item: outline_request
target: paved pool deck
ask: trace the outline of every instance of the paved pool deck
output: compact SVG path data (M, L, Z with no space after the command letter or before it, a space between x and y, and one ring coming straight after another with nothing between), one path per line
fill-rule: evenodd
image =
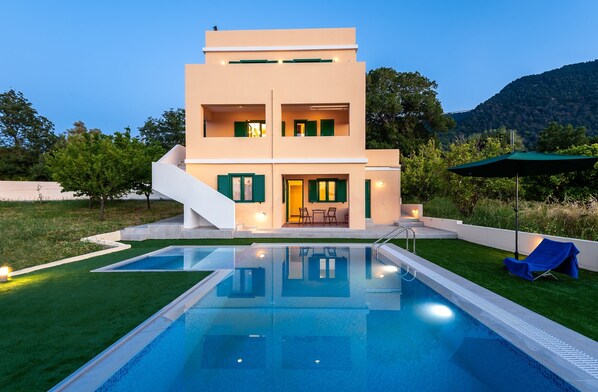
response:
M398 227L393 225L373 225L363 230L357 230L339 226L305 225L292 225L295 227L286 227L279 229L268 229L246 228L235 230L220 230L212 228L197 228L187 229L183 227L183 216L179 216L148 224L126 228L120 232L122 241L141 241L149 239L191 239L214 238L336 238L371 239L379 239ZM457 233L423 226L410 227L415 233L417 239L457 239ZM405 238L405 232L396 238Z

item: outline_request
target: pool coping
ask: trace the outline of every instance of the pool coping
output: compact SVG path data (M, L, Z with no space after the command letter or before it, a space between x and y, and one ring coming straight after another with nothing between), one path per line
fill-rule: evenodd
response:
M505 339L519 349L574 387L582 391L598 391L598 342L580 334L472 282L408 251L390 243L380 247L381 254L393 256L417 271L417 278Z
M571 361L570 355L581 353L587 368L598 371L598 343L472 282L412 253L390 244L379 247L381 253L400 266L407 265L416 272L418 279L504 338L509 342L574 387L582 391L598 390L598 372L595 377L577 365L579 361ZM97 389L181 315L223 280L231 274L233 269L215 271L174 300L51 389L51 391L79 391L83 385L87 389ZM314 246L315 243L253 243L248 249L254 246L267 247L302 246ZM328 246L361 247L369 245L362 243L331 243L316 243L322 247ZM568 350L556 352L553 346L546 347L546 339L553 340ZM170 246L140 256L145 256L174 246ZM537 336L528 332L535 329L541 333ZM103 271L107 272L134 272L132 271ZM517 327L527 328L522 333ZM131 262L132 258L122 262Z

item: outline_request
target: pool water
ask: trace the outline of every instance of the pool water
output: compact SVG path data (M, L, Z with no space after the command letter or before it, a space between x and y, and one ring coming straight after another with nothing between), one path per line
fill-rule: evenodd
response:
M245 250L242 257L233 258L234 270L218 285L172 323L169 327L102 385L102 391L366 391L541 391L575 390L568 384L428 287L387 260L376 260L367 246L292 246L252 247ZM148 261L151 270L156 266Z
M101 270L124 271L211 271L219 269L233 269L235 264L248 247L214 247L192 246L172 246L156 252L134 258L103 269Z

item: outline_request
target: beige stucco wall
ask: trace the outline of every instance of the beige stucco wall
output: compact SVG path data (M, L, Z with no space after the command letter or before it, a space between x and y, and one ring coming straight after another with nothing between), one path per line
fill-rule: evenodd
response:
M299 178L305 181L318 177L347 178L348 203L335 203L339 220L343 220L345 209L349 210L350 228L365 229L365 178L372 178L372 217L375 223L390 223L399 217L400 176L398 150L369 152L365 151L365 63L356 61L355 29L268 30L254 31L206 31L205 64L186 64L186 171L213 188L217 188L217 174L252 173L266 175L266 201L262 203L236 203L236 225L263 228L280 228L286 221L286 207L282 200L283 178ZM320 137L320 121L317 137L281 137L281 122L285 121L286 136L293 134L294 119L317 120L335 118L335 137ZM233 121L258 120L262 117L246 118L260 113L266 121L266 136L258 138L234 138ZM299 58L335 59L330 63L228 64L232 60L251 59L284 60ZM331 111L305 110L309 105L347 105L348 110ZM238 113L216 113L217 105L233 105L239 109ZM329 207L328 203L308 203L306 181L304 192L305 206L311 209ZM217 135L222 137L203 137L204 118L214 123L208 125L208 136ZM243 106L259 104L259 112L243 112ZM301 111L295 105L305 105ZM383 181L385 185L377 185L377 181Z
M217 190L217 176L230 173L251 173L265 175L265 203L236 203L236 224L247 227L268 228L280 228L286 221L286 206L283 202L282 190L283 186L283 177L289 179L304 179L304 205L311 210L317 208L327 209L330 205L337 207L337 214L340 222L343 218L345 209L349 209L350 227L357 229L365 229L365 179L363 165L357 164L279 164L275 165L267 164L254 164L250 165L242 164L187 164L187 172ZM307 179L330 178L348 179L347 184L347 203L309 203L307 195ZM264 218L263 212L267 213Z
M187 158L244 158L258 155L264 157L364 157L365 123L365 63L310 63L305 64L272 64L218 65L196 64L186 66L186 136ZM328 141L324 142L319 138L281 138L282 104L336 104L340 102L349 104L349 122L350 136L335 136L333 149ZM202 105L215 105L219 104L249 105L254 104L265 105L266 126L269 131L266 137L270 143L250 143L256 140L240 141L236 138L203 138L203 114ZM292 130L292 119L286 122L286 130Z

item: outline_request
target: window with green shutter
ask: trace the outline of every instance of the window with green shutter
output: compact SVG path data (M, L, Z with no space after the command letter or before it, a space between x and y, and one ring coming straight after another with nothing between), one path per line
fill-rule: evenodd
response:
M217 180L219 192L236 202L265 202L265 176L252 173L232 173L227 175L218 175Z
M305 136L317 136L317 121L307 121L306 126Z
M281 134L284 138L285 134L285 121L282 121L281 124Z
M321 119L320 122L320 135L323 136L334 136L334 119Z
M240 122L236 121L235 123L234 121L234 136L237 137L247 137L248 135L248 126L247 122L244 121Z
M317 180L308 180L308 202L347 202L347 181L340 179L317 179Z

